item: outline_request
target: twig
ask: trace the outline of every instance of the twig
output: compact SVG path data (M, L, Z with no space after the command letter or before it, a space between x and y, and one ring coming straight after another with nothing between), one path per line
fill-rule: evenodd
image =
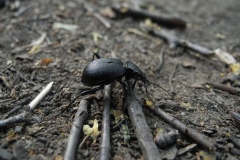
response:
M79 142L81 136L83 124L84 122L87 118L88 113L87 110L89 102L85 100L81 100L80 105L79 105L77 113L75 115L75 119L72 126L67 145L65 152L64 157L65 160L74 160L76 155L76 152L78 148Z
M94 17L98 19L101 23L103 23L105 27L109 29L110 27L111 29L111 24L98 13L93 10L86 2L82 2L84 3L84 7L88 12L92 13Z
M0 127L4 127L14 123L20 123L26 120L26 117L27 113L28 112L24 111L22 113L12 117L5 119L0 121Z
M231 112L231 115L236 123L239 125L240 125L240 114L236 112Z
M30 102L28 106L30 109L30 110L34 110L36 106L46 95L47 94L48 94L52 87L53 83L54 82L50 82L36 97Z
M169 78L169 79L170 93L174 93L174 89L172 84L172 80L173 78L178 65L179 64L175 64L175 65Z
M4 84L8 89L12 89L13 88L8 82L5 76L0 76L0 80L2 80Z
M209 81L209 85L217 89L228 92L235 95L240 95L240 89L236 88L221 84L210 82Z
M159 108L149 107L151 111L159 117L161 118L170 124L177 129L183 134L190 137L192 139L197 143L206 149L210 150L214 150L214 144L204 138L204 136L196 131L190 128L187 128L187 126L175 118L170 115L169 115L165 112Z
M36 106L46 95L50 90L52 86L53 82L50 82L34 99L35 100L32 100L26 108L26 111L24 111L21 113L17 115L4 120L1 120L0 123L0 127L2 127L6 126L10 124L17 123L17 122L19 123L26 120L26 116L30 113L30 111L34 110ZM37 119L33 117L31 117L34 119Z
M158 15L160 14L155 14L151 13L138 9L134 9L129 7L121 6L113 6L112 8L115 13L122 16L126 17L126 16L135 18L140 19L144 19L148 18L152 20L152 21L167 27L172 28L186 28L186 21L180 18L174 17L165 17Z
M80 143L78 148L80 148L78 149L82 148L83 144L87 141L86 140L93 134L91 133L86 136L84 138L81 143Z
M96 17L99 21L103 23L105 27L109 29L110 27L111 29L111 24L98 13L97 12L93 12L94 17Z
M160 31L155 29L151 29L150 32L150 34L152 34L164 39L165 40L169 43L171 49L172 48L179 46L184 47L197 52L201 54L206 56L213 55L214 53L214 51L198 45L187 41L188 40L181 39L178 37L172 34L171 34L165 30L161 29Z
M156 71L160 71L163 65L164 61L164 54L166 49L165 45L164 47L162 47L161 51L158 58L159 58L159 62L157 66L156 66L154 70Z
M142 110L142 107L138 100L137 100L135 91L132 88L132 83L128 81L127 86L128 86L126 98L125 103L125 107L127 107L129 116L134 127L135 132L140 146L143 153L144 159L151 160L157 160L161 159L161 157L157 147L153 139L153 137L151 133Z
M152 41L153 42L158 45L160 45L162 42L155 38L145 33L140 31L137 29L133 28L129 28L128 31L129 32L137 35L145 38Z
M105 85L104 94L103 102L104 107L103 114L102 126L101 133L101 138L100 151L99 160L109 160L110 158L110 149L111 151L110 142L110 114L111 96L111 84L106 86Z

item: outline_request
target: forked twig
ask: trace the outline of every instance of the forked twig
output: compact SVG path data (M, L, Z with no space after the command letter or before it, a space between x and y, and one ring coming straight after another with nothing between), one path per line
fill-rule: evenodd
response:
M164 39L165 40L169 43L171 49L172 48L179 46L184 47L197 52L201 54L206 56L213 55L214 53L214 51L209 49L193 43L188 41L184 39L182 39L172 34L171 34L165 30L161 29L162 30L151 29L149 32L154 35Z
M128 110L128 113L130 117L132 124L133 124L136 135L141 149L143 153L144 159L151 160L160 160L161 158L161 156L155 143L153 139L153 137L150 130L145 118L144 114L142 110L142 107L140 103L137 99L136 94L134 89L132 89L132 83L128 81L127 84L128 90L127 88L127 93L125 102L125 106Z
M177 129L183 134L190 137L192 139L201 146L210 151L214 150L214 143L211 142L204 138L204 136L196 131L196 130L189 128L184 124L175 118L165 112L161 109L160 108L148 107L151 111L159 117L163 119Z

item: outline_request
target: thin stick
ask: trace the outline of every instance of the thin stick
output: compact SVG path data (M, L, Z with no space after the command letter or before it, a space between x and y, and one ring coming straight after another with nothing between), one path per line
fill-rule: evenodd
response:
M214 53L214 51L204 47L198 45L190 42L186 40L180 38L172 34L171 34L167 31L162 29L160 30L152 29L151 31L150 29L150 34L152 34L164 39L165 40L169 43L171 49L178 46L185 47L189 49L197 52L201 54L206 56L213 55Z
M93 12L94 17L98 19L101 23L103 23L105 27L109 29L110 27L111 29L111 24L98 13L97 12Z
M87 119L88 114L87 110L89 102L85 100L81 100L80 105L79 105L77 113L75 115L75 119L72 126L68 141L64 156L64 160L74 160L75 158L79 143L82 132L82 129L84 121Z
M37 104L45 97L48 92L49 94L50 89L51 90L53 83L54 82L50 82L36 97L30 102L28 106L30 109L30 110L34 110Z
M159 14L156 14L150 13L146 11L138 9L134 9L129 7L121 6L113 6L112 8L115 13L119 15L124 16L132 17L138 19L144 19L148 18L152 20L152 21L170 28L186 28L186 21L180 18L176 17L172 17L168 16L169 17L164 17Z
M111 24L98 13L93 10L94 9L89 6L91 5L89 5L85 2L83 2L84 7L88 12L92 13L94 17L98 19L101 23L103 23L105 27L109 29L110 27L111 29Z
M128 86L126 98L125 103L125 107L127 107L129 116L134 127L135 132L141 149L143 153L144 159L151 160L160 160L161 158L160 154L156 145L153 139L153 137L150 130L143 113L141 104L139 102L136 98L136 94L134 90L132 88L132 83L128 81L127 86Z
M174 93L174 89L172 84L172 80L175 74L176 69L178 65L179 64L175 64L175 65L169 78L169 79L170 93Z
M177 129L183 134L190 137L192 139L201 146L205 148L206 149L210 150L214 150L214 143L210 142L209 140L205 139L203 135L197 132L197 131L190 128L187 128L187 126L175 118L170 115L169 115L165 112L159 108L149 107L148 107L151 111L159 117L161 118L170 124Z
M100 151L99 160L109 160L111 156L110 153L111 148L110 145L110 114L111 96L111 83L110 85L106 85L104 91L103 106L104 104L103 116L101 133L101 138Z
M156 66L154 70L156 71L160 71L162 68L164 61L164 55L166 48L167 47L163 46L160 53L158 57L159 58L159 62L157 66Z
M240 89L225 85L211 82L209 82L210 85L215 88L223 91L229 92L230 94L239 95L240 95Z

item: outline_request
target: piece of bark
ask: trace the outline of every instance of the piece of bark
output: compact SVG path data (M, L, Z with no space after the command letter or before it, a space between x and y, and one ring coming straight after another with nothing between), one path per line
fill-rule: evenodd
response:
M149 160L160 160L161 158L161 156L155 143L152 135L142 110L142 107L139 101L136 96L134 89L132 89L132 83L128 81L127 86L127 92L125 102L125 106L128 110L128 113L130 117L132 123L134 127L135 132L138 140L138 142L142 151L144 159Z

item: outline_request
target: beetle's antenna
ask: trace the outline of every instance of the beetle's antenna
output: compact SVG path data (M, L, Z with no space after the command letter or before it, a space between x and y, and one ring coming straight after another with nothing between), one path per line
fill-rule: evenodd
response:
M173 97L175 94L171 93L161 86L157 84L151 82L147 80L148 83L156 86L160 88L166 92L169 96Z

